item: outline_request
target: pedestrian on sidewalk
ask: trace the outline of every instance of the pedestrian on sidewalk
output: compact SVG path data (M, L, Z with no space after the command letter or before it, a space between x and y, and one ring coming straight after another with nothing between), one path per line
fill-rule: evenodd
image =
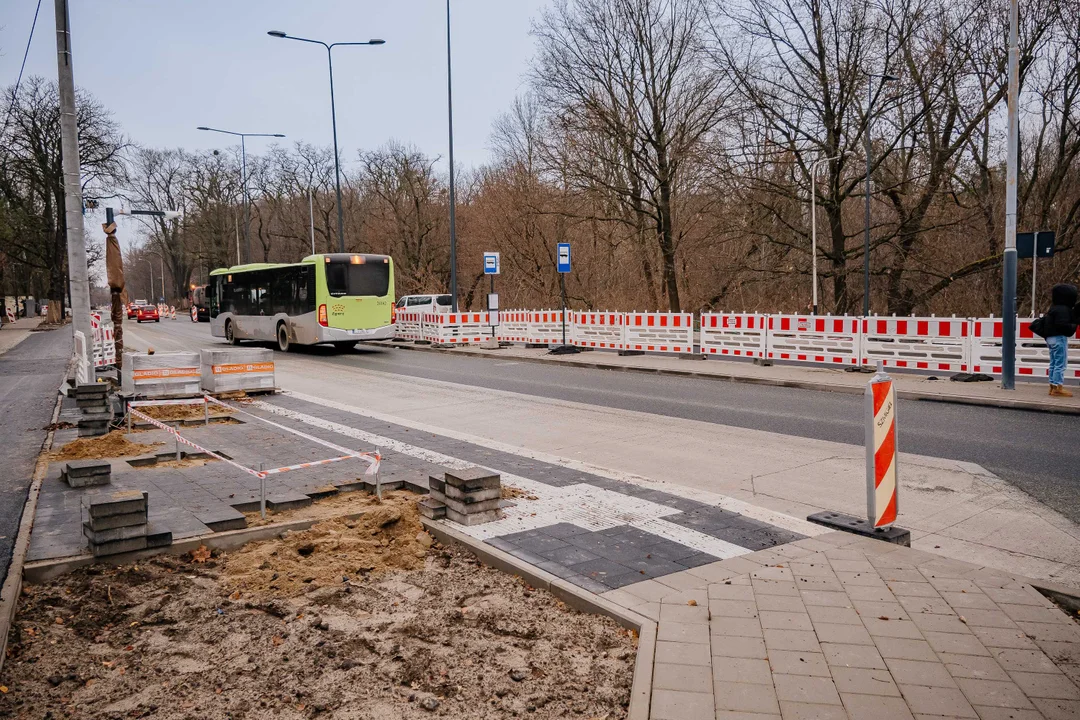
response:
M1050 356L1049 371L1049 395L1057 397L1072 397L1072 393L1063 387L1067 360L1069 338L1076 334L1080 312L1077 287L1070 284L1059 284L1052 287L1050 308L1044 315L1032 324L1032 331L1044 338L1048 347Z

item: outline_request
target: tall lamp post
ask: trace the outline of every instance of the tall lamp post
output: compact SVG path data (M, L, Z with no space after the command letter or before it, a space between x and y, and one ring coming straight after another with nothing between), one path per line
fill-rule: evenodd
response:
M819 307L818 290L817 251L816 200L816 186L817 168L823 163L837 160L847 154L843 153L832 157L820 158L811 164L811 194L812 214L811 218L812 230L812 314L817 316Z
M457 273L456 252L456 199L453 126L452 77L451 46L451 11L450 0L446 0L447 48L447 83L449 154L449 206L450 253L452 312L458 312Z
M1016 296L1017 254L1016 245L1017 180L1018 152L1018 0L1010 0L1010 24L1008 54L1008 132L1006 198L1005 244L1003 259L1002 341L1002 389L1015 390Z
M871 176L871 125L873 102L873 79L879 79L883 82L890 82L899 80L900 78L887 74L869 74L867 85L868 96L865 135L864 139L865 143L866 169L865 174L865 220L864 243L864 286L863 317L870 316L870 211L871 190L870 186Z
M322 41L293 36L282 31L272 30L266 34L276 38L293 40L321 45L326 49L328 62L334 151L339 245L339 252L345 253L345 248L343 228L343 213L340 178L340 169L336 122L336 112L334 92L332 57L332 48L339 46L383 45L386 40L374 38L363 42L338 42L328 44Z
M246 155L245 138L250 137L265 137L284 138L285 134L249 133L244 133L218 129L199 125L198 130L220 133L240 137L242 154L242 190L245 214L244 234L246 259L250 263L251 255L251 250L249 233L250 219L250 209L246 173ZM238 264L242 263L238 256Z

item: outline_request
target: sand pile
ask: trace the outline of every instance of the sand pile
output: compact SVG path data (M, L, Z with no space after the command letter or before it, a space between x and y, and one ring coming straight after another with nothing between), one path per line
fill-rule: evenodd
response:
M154 406L144 406L136 408L139 412L160 421L203 420L205 416L204 405L176 405ZM231 413L219 407L211 407L210 416L212 420L218 417L231 417Z
M285 538L249 544L227 558L223 582L233 591L239 591L242 595L291 597L301 595L317 587L340 586L346 582L390 569L407 570L420 568L432 539L423 531L414 502L395 501L374 507L355 520L339 518L322 521L305 531L288 533Z
M64 461L69 460L113 458L146 454L150 452L162 443L146 444L132 442L126 439L124 431L114 430L106 435L95 437L79 438L50 453L50 461Z

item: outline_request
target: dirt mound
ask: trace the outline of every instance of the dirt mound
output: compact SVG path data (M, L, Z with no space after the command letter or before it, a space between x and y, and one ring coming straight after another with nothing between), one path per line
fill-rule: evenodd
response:
M220 720L242 718L393 720L625 719L635 659L634 640L610 619L574 612L547 592L531 589L522 580L481 565L467 552L435 546L429 550L422 569L371 575L288 599L232 599L219 574L237 557L220 555L200 564L165 555L131 567L89 566L45 584L25 587L1 680L0 717L37 718Z
M135 408L140 412L154 419L162 421L203 420L205 416L204 405L179 405L143 406ZM231 417L231 413L218 407L210 409L210 414L212 421L216 417Z
M284 539L250 543L239 552L229 556L223 580L228 587L242 595L291 597L301 595L317 587L337 586L356 578L393 569L409 570L420 567L431 541L421 526L415 503L401 497L376 505L355 520L337 518L320 522L305 531L288 533Z
M126 439L124 431L114 430L104 436L79 438L51 452L49 457L50 461L60 461L84 459L96 459L113 458L147 454L162 443L146 444L132 442Z

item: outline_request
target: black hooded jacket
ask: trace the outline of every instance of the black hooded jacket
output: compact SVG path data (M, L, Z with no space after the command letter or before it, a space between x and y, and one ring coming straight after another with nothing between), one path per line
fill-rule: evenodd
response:
M1070 284L1058 284L1053 287L1051 296L1052 304L1046 314L1046 324L1043 337L1064 336L1068 337L1076 334L1077 326L1075 314L1078 296L1077 287Z

